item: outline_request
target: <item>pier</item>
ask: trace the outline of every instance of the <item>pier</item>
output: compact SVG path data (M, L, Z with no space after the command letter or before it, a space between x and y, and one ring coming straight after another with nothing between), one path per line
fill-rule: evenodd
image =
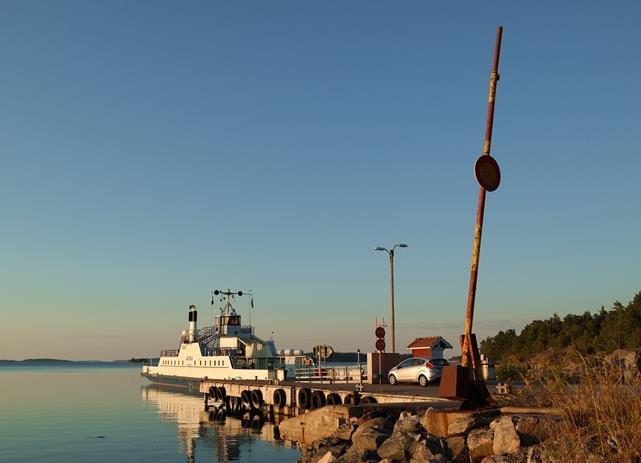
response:
M234 414L244 414L259 415L272 420L276 417L290 417L329 405L375 405L390 406L401 405L421 408L458 409L461 402L437 398L438 386L421 387L413 385L394 386L369 384L321 383L293 381L278 382L254 380L215 380L205 379L200 382L199 390L204 396L204 411L209 413L210 419L222 419L226 416Z

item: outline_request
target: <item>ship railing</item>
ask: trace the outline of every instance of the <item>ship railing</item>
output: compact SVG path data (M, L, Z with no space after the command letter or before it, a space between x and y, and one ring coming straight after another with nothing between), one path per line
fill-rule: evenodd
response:
M216 334L215 327L213 326L207 326L198 330L198 340L199 340L201 344L205 344L205 345L212 341L215 338Z
M296 381L320 382L321 383L326 382L330 384L337 383L358 383L367 379L366 370L364 366L346 366L324 367L312 367L298 368L294 370Z
M179 350L162 350L160 354L160 357L178 357Z
M250 325L241 325L240 327L240 331L241 333L245 333L254 334L254 327L253 327Z

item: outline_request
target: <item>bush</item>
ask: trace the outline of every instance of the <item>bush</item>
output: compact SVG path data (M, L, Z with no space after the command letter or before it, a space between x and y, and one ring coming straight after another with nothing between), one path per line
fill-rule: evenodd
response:
M574 384L570 384L556 372L552 372L543 379L542 390L538 393L540 405L556 407L563 411L562 419L552 424L551 435L557 437L544 443L547 453L560 461L571 463L576 462L596 461L630 463L641 463L641 382L624 384L620 383L620 372L606 364L591 366L585 361L578 374L578 381Z
M514 365L502 365L496 368L496 374L497 380L502 381L523 381L527 371L526 367Z

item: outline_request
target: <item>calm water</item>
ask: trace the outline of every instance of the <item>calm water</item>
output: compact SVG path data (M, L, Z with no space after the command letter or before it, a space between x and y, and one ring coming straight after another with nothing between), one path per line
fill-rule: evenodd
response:
M241 427L240 421L229 417L224 424L211 423L199 424L200 413L203 408L202 397L155 387L139 376L139 367L128 366L12 366L0 365L0 463L38 462L51 463L154 462L220 462L229 461L252 462L295 462L301 454L291 444L273 440L273 425L267 424L259 431Z

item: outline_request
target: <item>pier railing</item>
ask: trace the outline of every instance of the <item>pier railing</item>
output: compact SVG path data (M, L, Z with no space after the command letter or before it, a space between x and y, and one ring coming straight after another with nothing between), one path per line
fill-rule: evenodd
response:
M295 369L295 376L297 381L304 381L326 383L332 384L335 383L358 383L367 379L366 370L362 365L360 369L356 366L340 366L338 367L310 367Z

